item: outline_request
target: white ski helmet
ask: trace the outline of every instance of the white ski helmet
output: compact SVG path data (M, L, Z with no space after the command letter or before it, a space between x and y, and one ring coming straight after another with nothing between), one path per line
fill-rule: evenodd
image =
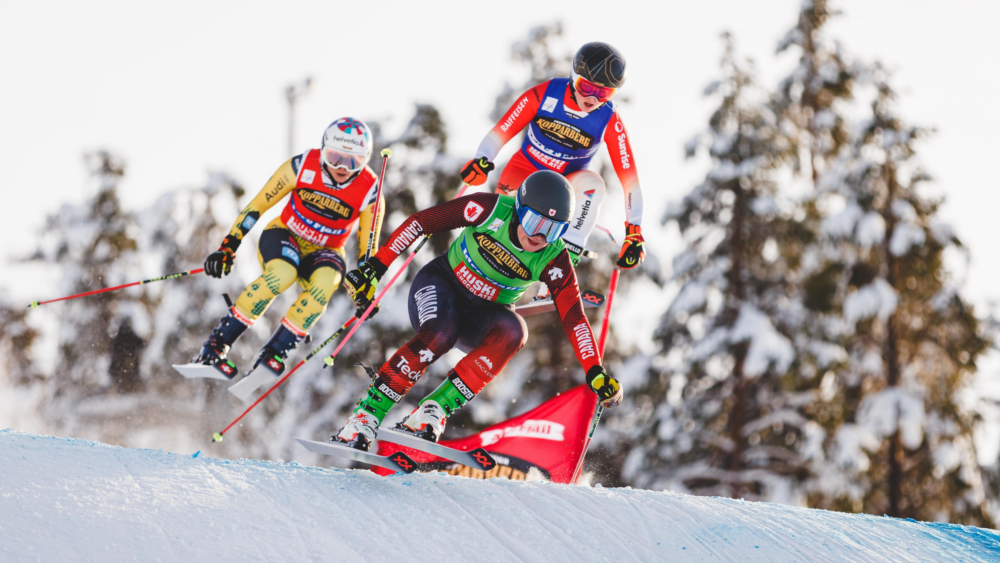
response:
M373 140L368 126L363 121L348 117L343 117L333 122L326 130L323 137L321 152L321 161L330 168L342 168L352 172L357 172L365 166L370 158L373 148Z

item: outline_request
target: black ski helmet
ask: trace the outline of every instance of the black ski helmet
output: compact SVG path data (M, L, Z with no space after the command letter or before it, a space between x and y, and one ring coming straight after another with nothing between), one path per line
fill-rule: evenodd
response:
M569 222L575 205L575 198L573 190L568 180L563 176L551 170L541 170L533 173L524 180L517 192L515 200L515 205L518 217L522 217L522 209L526 207L551 220L562 222Z
M572 68L576 74L593 83L606 88L620 88L624 83L627 72L626 61L619 51L609 44L601 42L591 42L584 45L578 50L573 59Z

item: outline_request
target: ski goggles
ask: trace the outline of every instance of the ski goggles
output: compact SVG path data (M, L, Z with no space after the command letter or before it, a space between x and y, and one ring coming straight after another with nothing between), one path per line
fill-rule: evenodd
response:
M594 97L601 103L607 103L617 93L617 88L609 88L598 85L585 79L571 70L571 80L576 91L585 97Z
M367 159L365 155L354 154L328 147L323 149L322 156L324 163L331 168L342 168L350 172L354 172L362 169L366 163Z
M518 205L518 215L521 226L529 237L536 236L540 234L544 234L547 243L552 243L561 238L565 233L569 226L569 222L556 221L547 217L528 207Z

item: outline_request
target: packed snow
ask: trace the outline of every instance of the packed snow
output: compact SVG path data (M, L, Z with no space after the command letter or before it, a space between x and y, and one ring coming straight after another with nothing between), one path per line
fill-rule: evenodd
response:
M88 441L41 436L6 430L0 432L0 559L7 561L192 561L396 561L405 560L462 561L867 561L997 561L1000 556L1000 533L983 529L662 492L561 485L541 481L477 480L437 473L379 477L365 470L326 469L289 463L222 459L116 447Z

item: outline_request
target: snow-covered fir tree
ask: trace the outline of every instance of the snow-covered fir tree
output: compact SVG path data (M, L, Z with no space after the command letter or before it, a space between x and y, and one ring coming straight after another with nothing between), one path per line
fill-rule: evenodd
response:
M788 309L786 279L789 266L780 250L783 239L794 235L793 225L778 203L775 171L783 165L790 144L780 133L776 116L769 110L767 93L756 84L751 61L738 61L727 33L722 78L708 86L705 94L719 98L720 104L710 118L708 132L698 135L687 147L689 156L704 148L713 162L704 180L677 205L670 205L663 221L676 221L688 248L674 259L674 278L682 286L662 320L655 337L663 345L659 363L667 368L635 396L648 402L652 415L632 432L632 448L623 467L623 478L637 486L705 494L793 502L795 483L803 477L804 460L799 450L808 437L808 422L795 412L795 399L784 376L794 357L794 349L782 326Z
M858 124L839 156L819 178L817 201L825 212L818 248L804 259L804 266L820 273L807 282L806 294L812 308L825 315L826 338L838 342L845 356L839 366L821 375L820 401L808 407L812 418L824 427L829 437L824 443L826 464L819 465L808 503L812 506L986 526L994 523L985 505L998 494L985 488L972 441L978 418L961 399L976 369L976 361L990 342L971 305L959 294L952 275L945 269L945 252L960 245L952 228L935 218L941 202L921 194L929 176L918 166L916 144L929 130L907 124L894 113L895 95L885 71L875 64L869 71L875 91L869 116Z
M3 339L18 342L17 353L6 357L17 366L9 369L22 375L12 381L24 390L50 431L91 437L123 445L185 448L211 430L200 422L207 401L216 396L209 387L184 385L168 366L185 360L192 342L200 342L212 327L193 308L202 308L209 295L220 302L224 284L211 284L206 276L192 276L43 306L2 325ZM235 191L243 190L223 175L215 175L208 188L164 194L152 207L135 214L122 209L116 192L126 170L121 158L101 150L86 157L91 170L92 196L80 205L65 204L49 218L39 240L39 248L30 261L47 264L58 280L56 294L67 295L198 267L204 256L203 239L222 236L220 224L213 218L213 205L235 207Z

